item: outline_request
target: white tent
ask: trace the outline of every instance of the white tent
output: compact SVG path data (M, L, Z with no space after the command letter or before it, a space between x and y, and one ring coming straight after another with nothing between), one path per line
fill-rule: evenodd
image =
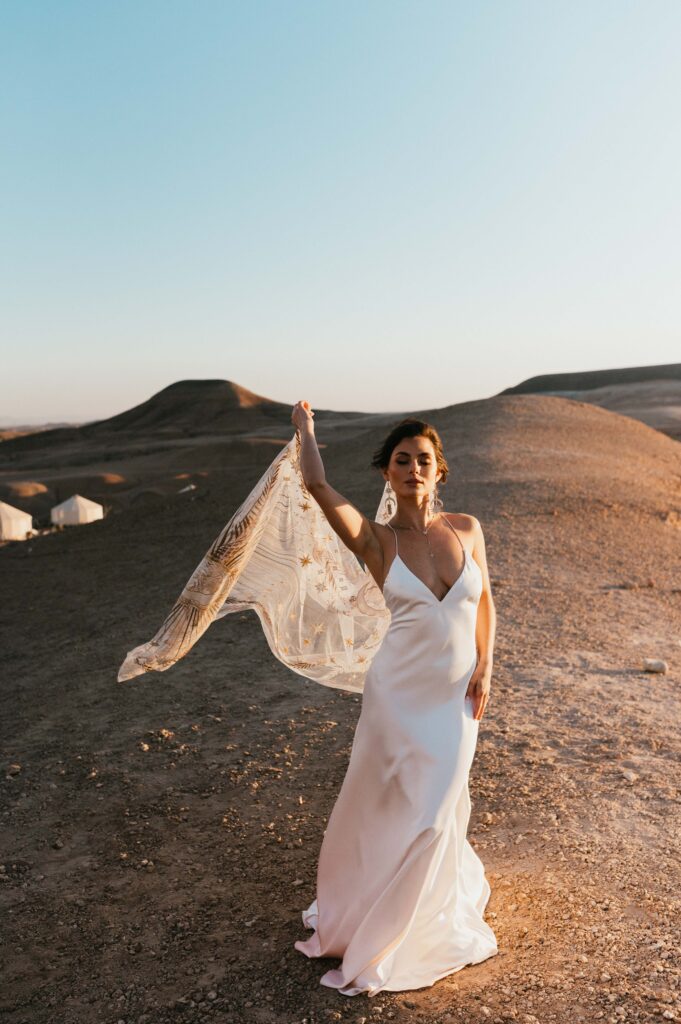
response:
M89 523L103 518L104 514L103 506L82 496L76 494L51 509L51 520L54 525L79 525Z
M31 515L19 509L0 501L0 539L5 540L25 540L33 531L33 521Z

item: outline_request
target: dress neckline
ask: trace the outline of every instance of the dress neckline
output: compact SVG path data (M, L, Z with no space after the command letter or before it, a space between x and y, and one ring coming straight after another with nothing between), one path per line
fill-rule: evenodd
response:
M390 528L395 536L396 552L383 582L383 593L394 564L398 559L407 571L427 592L437 604L442 604L460 581L468 565L468 552L456 530L446 516L442 515L445 521L455 534L461 546L463 552L464 558L462 569L454 582L449 588L442 598L438 598L437 596L425 582L413 572L400 556L396 532L390 523L386 523Z
M437 604L442 604L455 588L460 581L468 565L468 553L464 547L464 563L462 569L457 578L442 598L438 598L427 584L411 570L398 553L394 557L384 581L383 588L383 592L385 592L385 587L395 562L399 561L411 576L418 582Z

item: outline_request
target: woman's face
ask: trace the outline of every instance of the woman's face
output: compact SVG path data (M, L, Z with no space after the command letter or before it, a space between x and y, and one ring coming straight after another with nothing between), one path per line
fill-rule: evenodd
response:
M434 491L436 482L440 477L433 445L429 438L421 436L403 438L393 449L388 468L384 472L385 479L390 481L391 485L397 496L423 499Z

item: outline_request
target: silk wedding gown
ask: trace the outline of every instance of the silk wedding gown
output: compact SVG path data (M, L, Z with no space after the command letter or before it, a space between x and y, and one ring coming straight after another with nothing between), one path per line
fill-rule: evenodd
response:
M495 935L482 918L491 891L481 862L466 839L470 810L468 779L479 729L465 692L476 663L475 628L483 578L475 560L464 551L463 571L441 602L401 559L397 547L382 592L371 575L340 540L305 487L300 465L301 439L299 432L282 448L206 552L153 638L129 651L118 671L119 683L150 672L166 671L185 657L214 621L233 612L256 611L271 651L292 672L323 685L364 694L347 773L327 825L319 857L316 898L301 915L314 934L294 946L309 957L342 957L341 966L324 974L320 981L346 995L418 988L497 953ZM386 482L374 521L389 525Z
M315 930L309 938L295 942L295 948L309 957L340 957L342 965L323 974L319 982L348 996L419 988L497 953L496 935L482 917L491 892L481 861L466 838L471 806L467 779L477 744L478 726L466 689L477 662L475 635L478 602L482 591L482 573L448 520L462 547L464 560L462 572L441 601L401 560L395 532L396 551L384 584L383 594L392 618L366 676L361 707L346 774L327 824L318 861L316 898L302 914L304 926Z

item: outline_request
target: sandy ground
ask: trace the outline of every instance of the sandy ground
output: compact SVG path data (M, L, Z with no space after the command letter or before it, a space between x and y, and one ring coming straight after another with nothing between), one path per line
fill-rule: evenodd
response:
M484 862L493 892L486 914L499 939L499 955L420 990L347 998L317 982L338 960L307 960L292 944L308 935L299 916L312 898L321 836L345 771L361 698L304 680L273 659L253 612L217 621L186 659L167 672L117 685L115 673L126 651L154 633L201 555L273 457L277 444L252 446L250 461L230 458L232 442L224 442L222 463L177 451L164 473L191 472L200 483L193 495L160 495L154 505L121 504L102 522L0 547L2 681L0 891L2 929L0 1019L9 1022L277 1022L376 1021L602 1022L681 1020L679 942L681 860L679 856L681 621L681 445L644 425L584 403L540 396L507 396L431 412L442 433L451 468L445 507L476 514L483 525L498 619L493 686L471 775L471 841ZM353 425L353 436L331 420L320 433L329 479L370 515L382 490L367 464L384 426ZM123 459L112 446L105 454L82 451L79 473L97 473ZM667 675L643 673L642 657L666 658ZM30 468L14 459L0 466L5 480Z

